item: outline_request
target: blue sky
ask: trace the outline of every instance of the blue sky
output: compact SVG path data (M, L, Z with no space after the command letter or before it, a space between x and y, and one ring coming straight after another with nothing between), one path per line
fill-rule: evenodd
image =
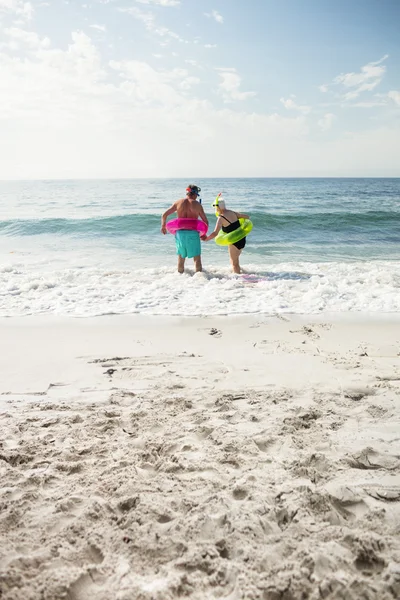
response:
M276 176L400 176L400 4L399 0L203 0L0 0L0 178Z

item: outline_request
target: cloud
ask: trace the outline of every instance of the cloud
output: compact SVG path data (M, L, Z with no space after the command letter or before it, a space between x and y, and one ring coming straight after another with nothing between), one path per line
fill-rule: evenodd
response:
M396 104L400 106L400 91L391 91L388 93L388 97L396 103Z
M145 12L136 7L132 7L126 8L119 7L117 11L128 14L134 18L142 22L145 26L148 31L153 31L156 26L155 22L155 18L153 13Z
M373 101L362 101L346 105L347 106L351 108L374 108L380 106L386 106L387 104L387 100L375 101L371 100Z
M319 119L317 123L319 127L322 131L328 131L332 126L335 119L335 115L331 113L327 113L320 119Z
M189 90L194 86L200 84L201 80L197 77L192 76L188 76L187 78L182 81L179 85L180 89L185 90Z
M113 70L118 72L119 76L123 82L121 85L121 90L139 105L145 107L158 107L162 106L170 108L180 106L186 102L179 90L184 92L189 90L200 82L198 78L190 75L186 69L158 70L155 69L143 61L127 60L123 61L110 61L109 65Z
M341 96L346 101L356 99L361 93L374 90L380 83L386 71L386 66L381 64L389 57L385 55L377 61L368 63L361 68L360 72L354 73L356 72L343 73L334 78L331 86L340 86L344 90L349 90ZM329 85L322 85L319 89L325 92L328 90Z
M27 31L17 34L20 50L17 54L0 51L0 178L147 177L184 177L190 172L200 171L210 177L235 176L264 176L329 175L399 173L400 131L396 121L386 127L346 136L335 130L335 136L320 136L318 141L313 140L305 114L289 110L283 114L251 111L242 103L239 110L227 104L221 108L193 93L198 80L192 73L193 67L187 63L183 69L157 69L143 61L127 60L104 61L95 43L86 33L74 31L67 45L41 44L42 37L32 38ZM224 84L223 75L238 76L226 82L224 93L229 97L247 93L240 91L240 78L235 69L223 69L217 72Z
M208 49L212 48L216 48L218 46L215 44L205 44L204 47Z
M23 57L12 57L0 52L0 118L1 122L16 122L16 131L27 127L27 133L38 128L36 140L40 139L40 128L58 130L61 126L61 119L65 119L63 126L67 126L77 115L87 111L96 114L96 107L89 102L87 108L83 105L99 87L105 76L98 53L88 36L80 32L73 32L72 41L65 51L53 48L30 32L19 31L16 38L28 46L29 53ZM102 89L102 94L106 93L108 89ZM13 29L12 36L17 33ZM48 125L44 124L47 117Z
M216 173L215 161L219 159L222 170L228 173L245 163L253 148L263 151L266 142L276 147L289 149L292 141L307 134L307 127L302 117L286 118L276 114L261 114L215 108L210 102L193 97L192 89L201 82L186 69L155 69L143 61L121 60L104 63L96 46L89 36L81 32L73 32L71 41L65 49L45 46L30 47L30 38L21 35L30 51L24 56L10 56L0 51L0 118L3 142L0 146L0 178L61 177L148 176L190 172L196 164ZM235 70L221 70L226 96L242 99L247 95L240 90L240 81ZM229 148L222 159L219 151L213 156L217 141L222 139ZM237 76L227 82L225 75Z
M204 14L207 18L211 18L215 20L217 23L222 24L224 23L224 19L222 15L215 10L214 10L210 13L204 13Z
M30 2L25 2L22 0L0 0L0 12L9 13L17 15L27 20L32 19L34 12L34 8Z
M16 27L10 28L5 28L3 33L7 36L13 41L15 50L21 46L24 46L33 49L46 48L50 47L50 39L46 37L41 39L35 32L29 31L24 30Z
M135 1L142 4L146 4L157 5L167 7L172 7L180 5L180 0L137 0Z
M95 29L102 32L106 32L107 29L105 25L93 24L92 25L91 23L90 28Z
M256 96L255 92L244 92L240 91L241 79L235 68L220 68L215 70L219 71L219 75L222 80L219 85L219 92L223 97L225 102L242 101L248 98Z
M293 94L291 97L287 99L283 98L280 99L280 102L284 105L287 110L294 110L299 112L303 114L307 114L311 112L311 107L309 106L303 105L299 105L294 101L295 96Z
M188 41L182 38L176 33L165 27L158 25L156 22L154 14L149 12L145 12L136 7L122 8L121 7L117 9L123 13L129 14L134 18L142 22L147 30L165 39L165 41L160 45L166 45L169 40L173 39L182 43L188 43Z

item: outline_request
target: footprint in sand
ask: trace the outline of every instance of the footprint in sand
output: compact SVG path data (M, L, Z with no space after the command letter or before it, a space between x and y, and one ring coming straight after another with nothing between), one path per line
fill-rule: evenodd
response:
M354 401L357 402L363 399L364 397L373 395L376 393L375 390L367 387L363 388L359 387L360 388L350 388L346 390L343 390L344 396L346 398Z
M82 575L70 586L66 596L67 600L85 600L96 597L102 591L105 578L92 570L89 575L88 573Z
M322 415L317 411L312 410L299 413L298 415L285 417L283 420L285 431L285 426L294 428L294 430L310 429L320 417Z
M103 368L116 366L115 365L115 363L118 363L122 361L130 360L133 358L129 357L114 357L112 358L99 358L89 361L89 364L102 364Z
M213 336L217 338L220 338L222 336L222 332L219 330L215 328L211 328L209 331L209 335Z
M388 502L396 502L400 501L400 487L398 486L369 485L363 487L364 491L371 497L377 500Z
M329 495L329 499L332 505L337 511L340 514L346 518L361 518L369 510L368 506L364 501L358 491L348 486L329 486L328 484L327 489Z
M304 326L299 330L290 330L290 333L301 333L305 335L311 339L315 340L320 338L320 335L313 330L312 327L308 326Z
M359 452L348 457L347 462L354 468L365 470L372 470L383 469L392 471L400 467L400 461L399 457L388 454L384 454L377 451L370 447L368 447Z
M354 565L358 570L366 574L379 573L383 570L386 565L386 561L379 554L384 548L384 544L382 540L373 534L365 534L359 536L355 534L350 534L345 537L344 542L352 551L355 556Z
M235 500L241 501L247 498L248 494L248 492L246 489L239 487L238 487L233 490L232 494Z
M270 452L271 448L275 443L275 438L257 438L259 439L254 438L253 441L258 448L260 452L266 453Z

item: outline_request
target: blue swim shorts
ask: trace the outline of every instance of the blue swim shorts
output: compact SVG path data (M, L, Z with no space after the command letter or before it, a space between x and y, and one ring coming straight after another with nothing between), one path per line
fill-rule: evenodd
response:
M201 254L201 246L200 237L198 232L193 230L178 230L175 235L176 249L176 253L183 258L192 258Z

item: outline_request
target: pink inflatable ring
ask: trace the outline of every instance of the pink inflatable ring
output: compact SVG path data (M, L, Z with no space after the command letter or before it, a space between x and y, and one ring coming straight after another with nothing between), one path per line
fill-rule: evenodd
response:
M207 225L202 221L197 219L183 218L178 218L168 222L166 225L167 231L172 234L174 234L179 230L191 230L198 231L200 235L205 235L208 229Z

